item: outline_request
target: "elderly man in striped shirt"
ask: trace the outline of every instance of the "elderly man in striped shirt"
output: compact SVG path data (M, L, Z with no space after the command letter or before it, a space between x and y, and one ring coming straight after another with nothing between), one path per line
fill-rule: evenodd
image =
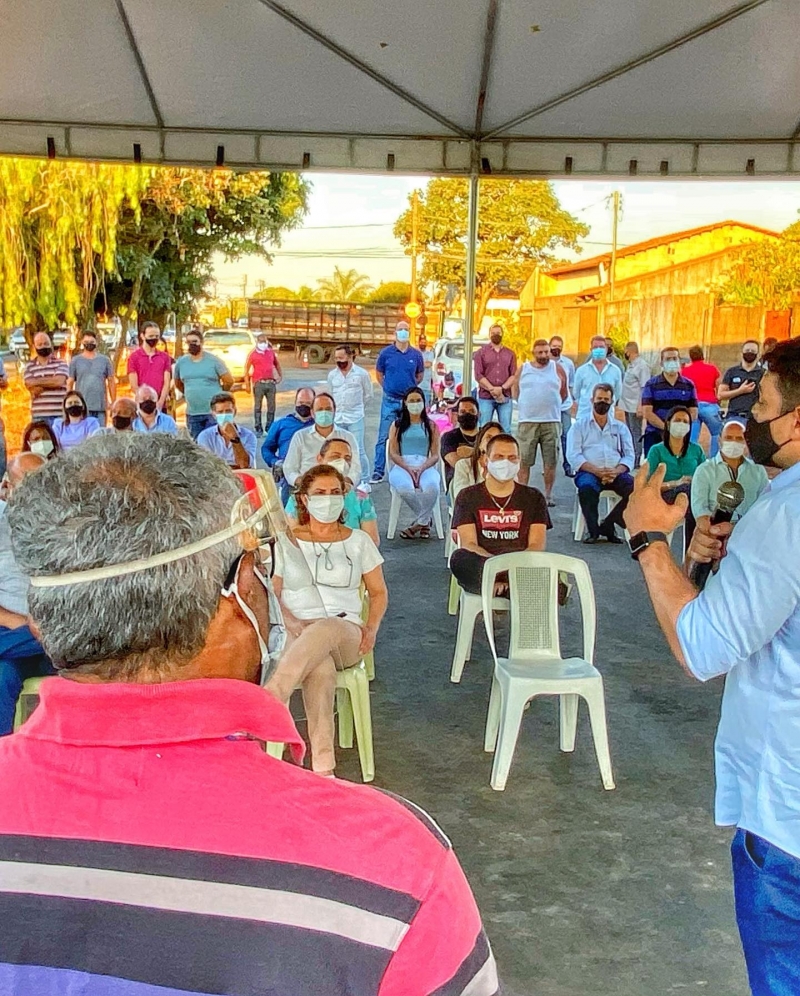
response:
M67 391L69 366L55 355L50 336L44 332L38 332L33 339L33 344L36 355L25 367L23 377L24 382L31 395L31 421L43 421L50 425L63 414L62 407Z

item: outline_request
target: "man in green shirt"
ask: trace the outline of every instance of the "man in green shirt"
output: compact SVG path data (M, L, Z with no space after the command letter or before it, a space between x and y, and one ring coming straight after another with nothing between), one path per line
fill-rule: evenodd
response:
M177 389L186 397L186 417L187 427L192 438L196 440L199 434L205 429L215 424L214 417L210 413L210 402L212 397L222 391L230 391L233 385L233 378L224 363L216 357L204 351L202 333L198 330L192 330L186 336L185 341L188 352L176 361L174 368L174 378Z

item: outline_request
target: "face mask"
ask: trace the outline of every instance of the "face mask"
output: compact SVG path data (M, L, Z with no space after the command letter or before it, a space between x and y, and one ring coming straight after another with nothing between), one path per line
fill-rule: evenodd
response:
M50 356L53 352L53 347L42 347L40 348L36 348L36 353L41 357L46 357Z
M602 360L607 358L606 347L596 347L591 349L591 356L593 360L598 361Z
M328 465L336 469L344 477L346 477L350 469L350 464L347 460L340 458L328 461L327 460Z
M593 408L596 413L600 415L606 415L609 411L611 407L611 403L606 401L598 401L593 403Z
M720 444L720 450L723 455L724 456L730 459L738 459L744 456L745 450L745 444L737 441L725 441Z
M349 365L349 361L345 360L346 361L336 361L337 367L342 370L346 370Z
M423 411L425 406L423 402L409 402L406 407L411 415L420 415Z
M474 431L478 425L478 416L473 413L463 413L458 416L458 423L461 428L467 431Z
M743 352L742 357L744 362L751 363L755 362L758 356L757 352L747 351L749 352Z
M311 414L311 406L307 404L298 404L295 406L295 410L298 416L303 419L307 419Z
M129 417L117 415L112 417L112 423L115 429L120 430L126 430L130 428L132 421L132 417L128 416Z
M340 495L313 495L307 497L307 507L310 515L319 522L326 523L331 523L337 521L341 515L344 507L344 498Z
M770 427L772 423L795 412L791 411L765 421L759 422L751 418L748 422L745 432L745 438L751 456L755 463L765 466L776 466L773 462L775 456L786 443L779 444L775 441Z
M257 343L256 347L257 351L262 353L266 352L269 348L269 343Z
M92 352L97 349L97 343L94 341L88 341L83 344L84 351Z
M502 335L494 333L490 337L490 341L496 345L501 343L502 339Z
M507 482L515 478L519 470L519 463L508 460L499 460L493 461L489 460L487 464L487 471L490 476L501 482Z
M156 347L159 341L159 338L147 338L145 341L148 346L152 348Z
M234 423L235 413L226 412L224 413L216 413L215 418L217 425L221 426Z
M322 427L328 427L332 425L334 421L334 412L329 410L320 410L314 413L314 420L317 426Z
M199 355L202 349L202 344L193 342L187 345L188 351L191 355Z
M678 373L680 369L680 364L678 360L668 360L663 363L663 369L665 373L671 374Z
M672 438L681 439L685 438L691 431L690 423L674 421L670 423L669 430L669 434Z
M551 347L550 351L553 358L557 359L560 357L562 350L558 347Z
M42 439L30 443L30 452L41 456L46 459L54 451L54 443L49 439Z
M80 417L84 415L85 409L79 404L74 404L66 407L65 411L68 416L76 417Z
M410 331L407 329L400 329L396 331L396 340L399 342L408 342L410 338Z
M229 586L222 589L222 595L226 597L233 596L245 616L255 630L261 657L260 684L263 686L271 675L285 645L286 635L280 606L267 580L258 569L254 568L254 573L266 591L269 607L269 635L265 638L258 620L253 611L242 598L238 590L238 577L241 557L233 581Z
M139 404L139 408L141 412L148 415L152 414L156 411L157 407L157 403L152 400L144 400Z

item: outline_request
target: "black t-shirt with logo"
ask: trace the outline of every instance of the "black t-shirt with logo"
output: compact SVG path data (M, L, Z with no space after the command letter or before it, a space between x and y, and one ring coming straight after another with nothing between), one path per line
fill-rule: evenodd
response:
M484 482L462 489L456 500L452 523L453 527L471 524L476 528L478 544L491 555L527 550L529 529L532 524L543 524L548 528L552 527L544 495L537 489L516 483L511 495L501 498L494 498L489 492Z
M739 389L746 380L754 381L758 386L765 371L762 367L758 366L749 371L740 365L729 368L725 373L722 382L731 389ZM728 414L735 414L748 415L759 396L759 390L754 391L729 399L728 404Z
M474 449L474 444L477 438L477 431L473 436L469 437L464 434L459 426L458 426L442 434L440 443L441 449L441 455L445 466L446 486L449 487L454 475L454 470L444 458L450 453L455 453L461 446L468 446Z

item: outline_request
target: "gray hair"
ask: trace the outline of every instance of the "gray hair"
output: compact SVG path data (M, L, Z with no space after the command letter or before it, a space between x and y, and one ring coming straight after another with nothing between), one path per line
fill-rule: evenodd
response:
M60 574L120 563L169 551L228 527L232 504L244 493L238 481L222 461L190 441L163 434L124 433L94 436L25 478L14 490L7 511L15 558L28 576ZM141 669L166 672L191 660L204 646L209 625L217 610L221 589L240 547L235 537L188 558L123 576L55 588L31 588L28 611L39 628L44 649L56 665L111 680L132 680Z
M145 399L158 400L159 395L151 385L143 384L138 387L136 394L136 398L137 402Z

